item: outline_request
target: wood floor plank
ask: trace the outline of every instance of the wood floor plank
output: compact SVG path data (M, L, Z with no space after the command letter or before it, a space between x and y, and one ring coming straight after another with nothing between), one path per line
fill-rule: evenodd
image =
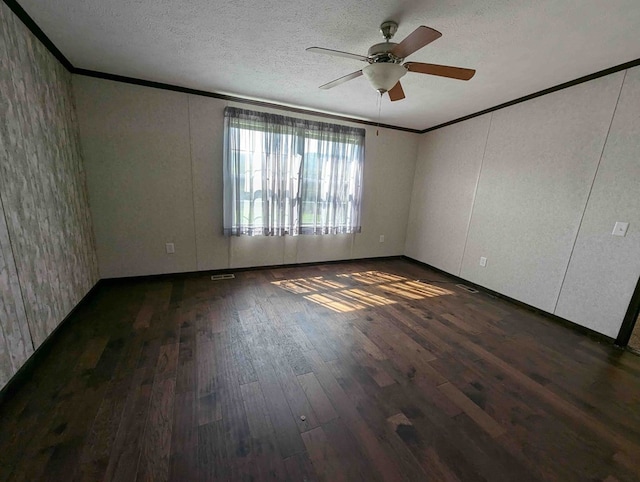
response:
M225 445L225 436L222 421L218 421L203 425L198 427L198 472L200 481L207 481L229 480L231 469Z
M498 437L505 433L505 429L479 407L455 386L452 383L448 382L439 386L438 389L444 393L452 402L458 406L482 428L493 437Z
M94 338L89 340L85 350L78 362L76 366L76 370L81 371L94 368L98 362L106 346L109 341L109 337L105 336Z
M338 416L333 406L320 385L313 373L306 373L308 374L299 375L298 379L308 400L317 416L319 423L323 424L337 417Z
M270 362L276 374L278 382L287 400L290 409L294 416L300 432L304 432L318 426L318 421L315 413L301 386L293 368L288 362L285 353L278 345L279 339L275 330L271 329L265 324L258 329L258 335L265 344L266 351L269 355Z
M259 382L252 382L241 386L242 395L251 435L251 449L259 479L266 480L286 480L286 468L278 447L274 429L270 419L266 402Z
M171 378L175 380L178 361L179 345L176 343L166 345L162 345L160 348L158 363L155 375L157 379L166 379Z
M400 431L395 432L412 451L421 464L429 464L423 468L428 474L433 464L443 464L461 480L537 480L530 473L522 462L518 460L484 431L464 413L452 418L437 410L430 410L413 397L413 393L392 386L384 395L385 399L400 407L403 415L411 421L412 427L405 427ZM429 457L424 457L424 450L429 450Z
M136 476L144 432L152 389L152 384L141 384L132 395L132 411L125 410L120 425L118 434L111 453L105 477L106 481L134 480ZM146 369L140 369L144 377Z
M197 399L197 409L198 425L203 425L222 420L221 395L221 391L212 392Z
M377 481L381 479L362 452L359 444L344 422L339 418L335 418L322 426L328 441L345 467L345 472L347 480L356 480Z
M461 409L454 404L436 388L439 385L447 382L447 379L430 365L430 362L410 356L401 350L400 351L387 343L387 339L382 335L371 329L373 325L366 320L353 322L370 338L375 341L377 345L388 357L396 371L392 373L397 383L404 384L410 383L420 388L420 392L435 403L439 408L452 417L461 413Z
M612 432L610 429L597 420L588 415L537 382L518 371L498 357L488 352L480 346L469 343L469 348L498 368L505 374L518 380L518 382L533 392L548 403L552 405L565 416L575 419L580 423L584 425L601 437L606 440L621 448L621 451L629 455L636 460L640 460L640 446L629 442L624 435Z
M378 437L386 440L391 448L393 457L401 463L401 468L404 480L427 480L427 476L415 457L401 439L395 434L395 430L389 426L387 419L402 410L415 415L420 415L420 410L416 407L411 405L412 400L405 400L401 403L397 403L386 395L391 390L397 390L402 387L397 384L382 389L368 377L358 375L357 366L350 365L341 360L337 360L328 364L336 379L352 401L357 406L362 417ZM369 403L377 397L385 403ZM445 418L449 419L448 414L443 414Z
M247 345L244 339L244 334L236 327L235 329L230 331L230 344L229 349L235 363L235 368L238 374L240 385L253 382L258 380Z
M447 381L441 375L431 368L428 362L437 359L433 355L409 337L400 332L396 333L392 336L393 330L389 327L384 325L386 322L379 318L368 316L363 319L354 320L354 324L375 343L387 356L393 362L408 366L407 374L412 371L411 368L416 372L420 369L420 374L428 378L436 385L442 384ZM406 361L406 363L401 362L400 360Z
M439 457L433 447L422 445L419 434L411 421L401 412L391 416L387 420L393 431L398 438L408 445L419 460L421 465L425 471L425 480L437 480L456 482L461 480Z
M331 346L327 341L319 330L314 322L317 317L311 314L301 314L296 317L297 324L311 342L315 350L319 353L324 361L336 360L337 355Z
M148 416L146 422L136 480L147 481L163 481L169 479L169 464L173 419L175 379L160 379L153 386Z
M138 330L142 329L149 328L153 314L159 311L166 311L169 307L173 287L172 283L164 282L166 283L158 283L154 285L147 291L142 304L134 322L134 328Z
M174 404L171 446L170 445L169 479L176 482L184 480L198 480L197 459L198 437L198 426L196 412L196 395L194 391L188 392L176 393Z
M319 480L315 472L311 461L307 453L299 453L285 459L284 460L285 465L288 477L288 480L293 481L315 482Z
M270 416L275 430L280 452L285 458L305 450L300 436L297 419L301 414L296 415L290 409L286 396L279 383L277 374L271 363L271 356L262 341L257 336L250 339L248 345L251 352L255 368Z
M197 378L198 396L202 397L216 391L216 377L217 373L216 358L216 349L213 340L208 340L201 343L198 343L196 348L197 352Z
M250 432L246 413L244 407L238 373L235 368L235 364L229 348L230 338L227 332L215 333L214 340L216 359L216 365L219 371L220 389L220 406L222 418L219 423L225 434L224 444L226 449L230 467L230 477L241 481L254 469L250 466L253 462L250 446Z
M95 462L101 460L108 460L112 447L118 431L123 412L125 409L127 399L121 396L122 393L128 393L132 383L136 383L135 376L129 378L125 378L113 384L112 391L105 396L96 415L84 444L84 449L80 460L84 463Z
M322 427L316 427L316 428L302 434L305 446L319 479L325 481L347 481L347 467L344 465L336 452L329 442Z
M336 381L331 372L317 352L311 351L308 355L313 367L313 371L328 397L339 415L349 427L362 446L363 451L381 476L383 480L401 480L401 471L397 464L383 448L379 440L370 428L364 421L351 401Z

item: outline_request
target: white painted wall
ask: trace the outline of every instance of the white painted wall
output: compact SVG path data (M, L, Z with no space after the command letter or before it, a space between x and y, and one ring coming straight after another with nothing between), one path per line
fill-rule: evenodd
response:
M99 82L101 89L90 89L95 82L79 83L75 75L74 84L77 103L82 146L85 162L91 212L95 221L94 228L100 273L102 278L131 274L144 274L185 271L191 269L195 264L193 207L188 108L183 96L173 92L140 88L120 89L119 84L112 82ZM165 255L165 242L174 242L177 248L175 255ZM87 89L77 89L81 84Z
M222 235L222 166L223 110L228 103L221 100L102 80L76 75L73 80L88 182L91 208L95 229L100 275L104 278L252 266L285 264L403 254L419 135L391 130L367 128L363 194L362 233L351 236L245 237L226 237ZM175 242L176 255L165 255L165 242ZM379 243L380 234L385 235L385 243Z
M429 133L420 142L407 236L406 254L461 277L610 336L616 336L640 272L640 168L640 81L637 67L627 73L621 72L541 97ZM626 238L612 237L611 232L615 220L632 223ZM487 267L479 267L480 255L488 258ZM463 229L465 219L470 219L467 229Z

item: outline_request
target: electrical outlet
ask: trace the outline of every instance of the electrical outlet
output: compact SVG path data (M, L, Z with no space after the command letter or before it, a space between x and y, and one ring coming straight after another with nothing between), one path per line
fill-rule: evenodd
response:
M385 237L384 235L380 235L379 237L379 241L380 243L384 243L385 241Z
M174 254L175 252L175 247L174 243L166 243L165 247L166 249L166 253L169 254Z
M480 259L479 263L481 267L486 267L487 262L487 258L485 257L480 257Z
M627 231L629 224L628 222L616 222L613 230L612 235L617 236L622 236L622 237L626 236Z

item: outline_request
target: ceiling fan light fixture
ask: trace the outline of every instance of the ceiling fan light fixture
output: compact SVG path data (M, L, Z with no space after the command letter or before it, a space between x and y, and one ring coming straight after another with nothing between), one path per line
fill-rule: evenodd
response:
M363 68L362 72L369 81L375 90L382 94L392 89L402 77L406 74L407 70L404 66L394 63L372 63Z

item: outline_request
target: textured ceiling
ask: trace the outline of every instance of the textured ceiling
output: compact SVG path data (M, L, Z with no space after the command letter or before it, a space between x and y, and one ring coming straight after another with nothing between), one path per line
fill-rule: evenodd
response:
M413 55L408 60L475 68L478 74L468 82L410 73L402 79L407 99L392 104L385 95L381 108L381 123L418 129L428 128L603 69L640 58L640 0L478 0L474 1L294 0L182 0L18 0L22 6L75 67L121 75L376 121L378 116L377 94L363 76L327 91L317 89L319 85L361 68L366 64L353 60L307 53L305 47L318 46L366 55L368 47L383 40L377 29L382 21L392 19L400 24L394 40L399 42L421 24L440 30L444 36Z

